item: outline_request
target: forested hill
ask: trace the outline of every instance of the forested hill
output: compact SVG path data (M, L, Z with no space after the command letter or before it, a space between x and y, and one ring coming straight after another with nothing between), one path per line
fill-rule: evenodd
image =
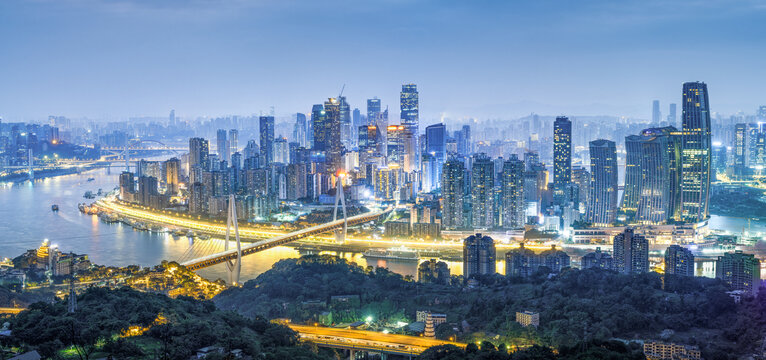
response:
M681 278L653 273L629 276L596 269L581 270L571 269L550 280L541 275L530 280L510 279L500 276L483 278L480 286L473 288L457 285L420 284L384 269L363 268L333 256L306 256L299 259L281 260L271 269L243 286L226 290L213 299L219 308L236 310L247 316L261 315L270 318L286 317L298 322L316 321L318 313L325 311L333 312L334 322L358 321L370 316L380 323L414 322L415 311L424 309L447 314L449 322L460 330L456 334L449 325L437 327L437 337L457 336L462 341L473 342L491 339L494 344L520 345L539 344L558 348L576 345L581 339L606 340L617 338L628 340L662 340L700 346L707 358L724 358L754 351L766 334L766 297L746 299L739 306L724 292L728 290L719 280L704 278ZM523 328L515 323L515 313L527 310L540 312L540 329ZM334 305L331 296L358 295L359 303L341 307Z
M66 300L53 303L35 303L11 320L12 336L2 338L4 346L18 346L25 351L37 350L44 358L94 359L108 357L116 359L187 359L196 354L196 350L208 346L220 347L226 353L239 348L246 355L261 359L330 359L330 352L324 353L299 345L297 334L286 327L272 323L262 317L246 318L236 313L217 310L212 302L183 297L172 299L164 295L140 292L127 288L112 290L104 288L91 288L78 297L78 307L76 312L68 313Z

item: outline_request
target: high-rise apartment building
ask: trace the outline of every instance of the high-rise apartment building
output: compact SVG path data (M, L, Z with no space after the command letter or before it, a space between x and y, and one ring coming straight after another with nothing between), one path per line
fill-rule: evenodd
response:
M466 175L466 171L464 162L454 158L449 160L443 165L442 178L442 225L447 229L458 229L463 228L467 225L465 220L464 214Z
M504 162L501 175L502 217L502 227L508 229L523 228L525 223L524 179L525 171L525 164L514 153L510 159Z
M656 127L657 126L659 126L661 117L660 107L660 103L659 100L654 100L652 106L652 125Z
M664 258L665 258L665 274L672 274L682 276L694 276L694 256L689 249L676 245L671 245L666 250Z
M471 171L471 194L472 216L472 226L475 228L490 228L494 227L495 211L494 206L495 202L494 195L494 164L490 158L484 153L474 155Z
M618 174L615 143L609 140L599 139L590 142L591 180L591 194L589 203L587 209L587 220L597 226L607 226L613 223L616 217L618 196Z
M706 84L701 82L689 82L683 84L682 116L682 215L684 220L690 222L699 222L705 220L708 216L708 207L710 192L711 142L711 129L710 110L708 96L708 90Z
M633 228L626 228L623 232L615 236L613 240L613 257L614 269L624 274L631 274L644 273L650 271L648 251L649 247L648 241L644 236L636 234Z
M230 129L229 132L228 143L229 141L229 151L230 155L238 152L239 151L238 144L238 130L236 129Z
M760 261L752 254L745 254L740 250L724 254L723 256L719 256L716 262L716 278L721 279L725 282L730 285L733 290L740 290L753 293L757 293L761 283L760 268Z
M496 273L496 250L494 242L491 237L478 233L465 238L463 246L463 270L464 278L467 279L479 275L490 275Z

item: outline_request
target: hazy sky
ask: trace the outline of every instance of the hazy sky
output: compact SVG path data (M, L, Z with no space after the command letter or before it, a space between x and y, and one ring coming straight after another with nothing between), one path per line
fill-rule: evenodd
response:
M607 114L650 118L651 99L660 99L664 114L669 102L680 102L681 82L699 80L708 82L712 111L728 114L741 110L752 114L757 106L766 103L766 1L683 0L673 1L541 1L405 1L173 0L1 0L0 5L0 115L5 121L30 120L56 114L74 117L111 118L146 115L166 115L172 107L179 116L210 116L267 112L274 105L278 114L310 111L311 105L338 94L343 83L350 104L365 111L365 99L376 95L398 115L398 94L402 83L416 82L420 90L422 122L445 117L511 118L534 112L545 114Z

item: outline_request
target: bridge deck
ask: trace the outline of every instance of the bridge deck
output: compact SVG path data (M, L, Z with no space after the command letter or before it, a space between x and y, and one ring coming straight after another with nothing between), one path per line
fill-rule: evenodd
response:
M272 238L251 243L242 246L242 256L248 255L292 242L307 237L317 235L342 228L344 220L338 220L304 229L291 233L277 236ZM196 270L222 263L228 260L234 260L237 256L237 249L230 249L230 250L208 255L200 258L187 261L181 264L191 270ZM371 212L354 216L347 219L348 226L351 226L372 221L392 210L387 208L386 210L375 212Z

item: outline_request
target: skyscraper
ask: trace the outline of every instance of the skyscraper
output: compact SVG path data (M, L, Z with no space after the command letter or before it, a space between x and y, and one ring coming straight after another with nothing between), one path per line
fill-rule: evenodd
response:
M635 222L641 224L662 224L669 220L680 220L678 208L680 204L680 176L679 165L681 161L680 138L678 131L673 127L645 129L640 135L626 136L626 146L627 154L625 188L622 209L635 211Z
M655 127L659 126L660 121L661 117L660 108L660 104L659 100L654 100L652 106L652 126L656 126Z
M274 160L274 127L275 125L273 116L260 116L259 120L260 124L260 161L263 166L269 166Z
M488 236L483 236L479 233L465 238L463 246L463 270L464 278L467 279L479 275L490 275L496 273L496 251L493 239Z
M471 171L471 194L472 216L472 226L476 228L492 228L494 225L494 198L493 194L494 186L494 164L486 154L481 153L474 156Z
M554 161L553 196L555 205L564 205L568 202L567 193L567 189L571 182L571 164L572 160L571 153L571 135L572 123L567 117L561 116L556 118L554 125L554 149L553 153Z
M587 217L588 221L594 224L602 226L607 226L614 222L616 216L618 183L617 182L618 174L616 154L616 147L613 141L598 139L590 142L591 180L591 195L587 210Z
M634 233L634 228L626 228L623 232L615 236L613 243L613 261L615 270L624 274L634 274L649 272L648 242L645 237Z
M447 139L446 126L442 123L426 126L426 142L425 147L427 152L435 157L438 164L442 164L446 159L446 137Z
M665 256L665 274L673 274L681 276L694 276L694 256L689 249L676 245L671 245L666 249Z
M376 97L375 98L367 100L367 125L376 125L376 121L381 111L381 100Z
M442 225L447 229L458 229L462 228L466 225L464 217L465 189L465 165L463 161L453 158L443 164L442 179Z
M293 133L293 137L294 141L298 143L300 147L309 148L307 132L308 131L307 126L306 115L302 113L296 113Z
M677 118L677 104L673 103L672 102L669 106L669 113L667 119L669 126L673 126L675 127L678 125L676 124Z
M217 129L217 143L216 141L217 148L217 152L221 160L229 162L230 158L230 150L229 143L227 139L227 134L225 129Z
M524 227L525 221L524 180L525 166L523 161L519 160L514 153L509 160L505 161L503 165L501 182L502 210L502 227L508 229L520 228Z
M230 155L235 153L239 151L238 144L238 130L236 129L230 129L229 131L229 135L228 142L229 140Z
M743 123L735 124L734 145L734 166L737 173L741 174L747 166L748 134L748 129L747 124Z
M164 162L164 179L166 186L167 192L174 195L178 193L179 178L180 178L181 163L179 159L174 157Z
M739 290L757 293L760 286L761 279L760 272L760 261L752 254L746 254L739 250L734 251L718 257L716 264L716 278L721 279L725 282L730 285L733 290Z
M335 98L329 98L324 104L324 110L325 114L324 121L324 125L326 134L324 150L326 154L330 167L331 172L335 172L341 168L343 145L341 137L341 125L342 111L349 109L347 104L344 105L345 100L341 101Z
M198 167L202 168L203 170L207 170L209 166L208 160L209 154L209 145L207 140L203 138L189 138L189 168Z
M326 114L322 104L315 104L312 108L311 119L313 136L311 146L314 150L321 151L325 151L327 146L328 138L328 129L326 126Z
M352 122L350 110L350 107L346 100L346 96L340 96L338 99L338 111L340 131L341 142L345 149L353 149L352 128Z
M697 222L705 220L708 216L708 205L710 193L711 137L711 126L707 84L700 82L689 82L683 84L682 117L682 213L684 221Z
M400 96L400 115L401 123L412 136L407 139L413 143L405 147L414 153L407 154L411 159L415 159L413 166L417 169L419 168L420 148L418 144L419 132L419 95L416 84L403 84Z
M406 130L404 126L400 125L392 125L387 127L387 147L386 145L387 152L386 157L388 163L402 166L404 162L405 152L405 134Z

